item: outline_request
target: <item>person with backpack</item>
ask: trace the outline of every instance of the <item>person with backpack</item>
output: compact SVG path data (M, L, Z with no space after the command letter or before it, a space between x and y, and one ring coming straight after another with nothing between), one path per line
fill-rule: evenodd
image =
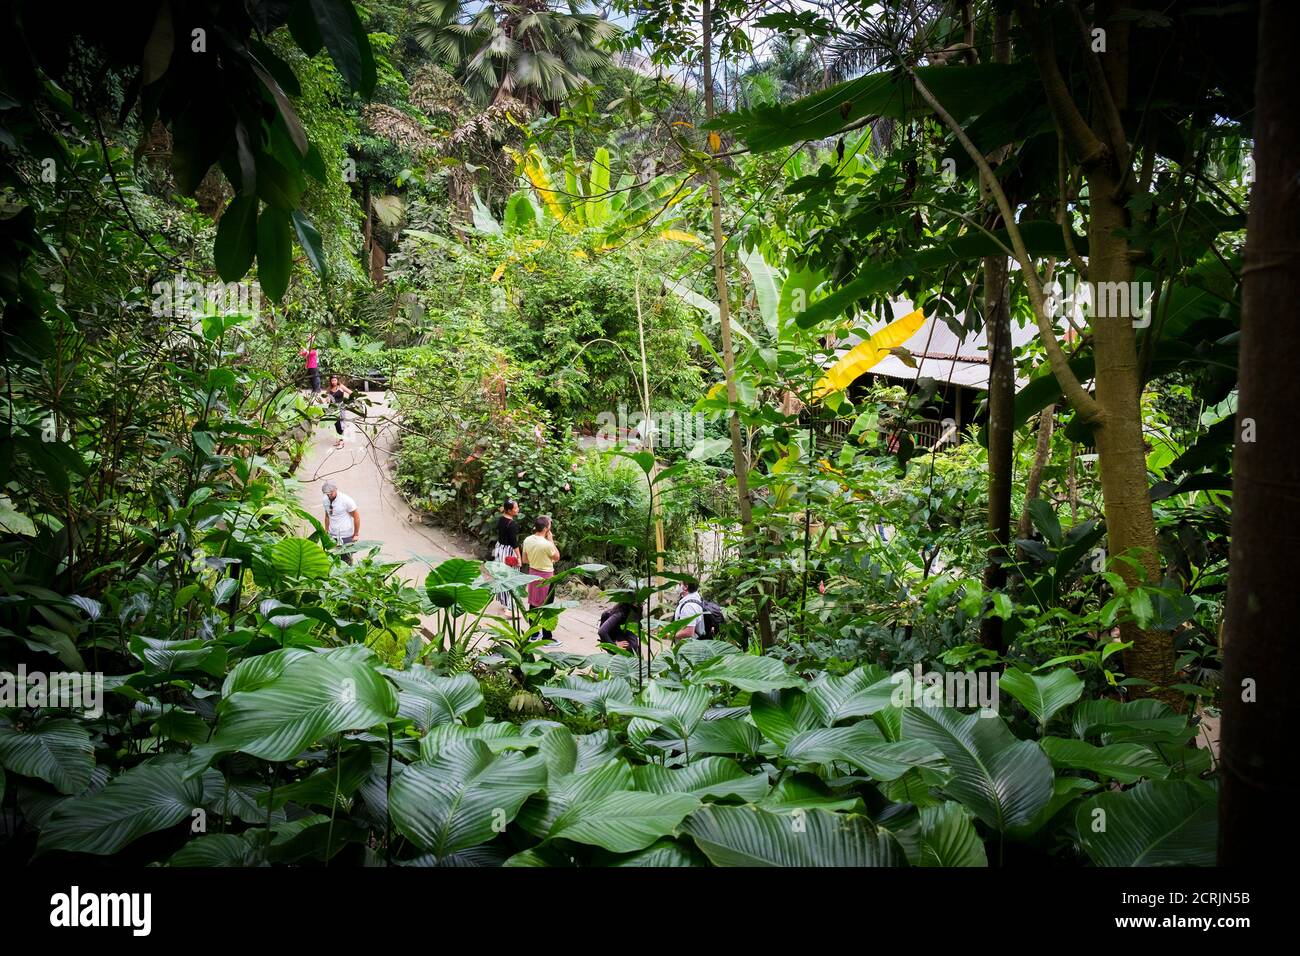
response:
M674 614L674 620L693 619L682 626L674 635L674 639L678 640L692 637L710 639L716 638L724 621L721 608L717 605L704 599L699 590L698 582L692 578L682 582L679 594L679 598Z

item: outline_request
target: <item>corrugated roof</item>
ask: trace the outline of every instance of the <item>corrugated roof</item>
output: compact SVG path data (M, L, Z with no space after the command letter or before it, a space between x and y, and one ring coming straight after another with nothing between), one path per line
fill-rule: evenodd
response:
M960 339L944 321L928 316L923 326L901 346L911 354L917 367L912 368L896 355L887 356L867 373L908 380L925 377L966 387L987 390L989 377L989 361L987 337L982 327L976 332L966 332ZM1037 337L1038 329L1032 324L1022 327L1012 318L1012 344L1018 347ZM894 320L914 310L915 306L907 299L891 301ZM835 359L863 340L859 335L850 335L843 346L836 350ZM889 323L882 319L867 324L872 335ZM1018 377L1018 385L1023 385L1028 378ZM964 322L964 313L957 316L958 323Z

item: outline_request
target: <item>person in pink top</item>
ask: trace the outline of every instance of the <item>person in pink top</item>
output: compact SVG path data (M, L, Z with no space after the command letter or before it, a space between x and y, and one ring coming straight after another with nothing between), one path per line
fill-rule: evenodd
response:
M311 389L313 394L319 393L321 389L320 382L320 374L318 364L318 352L314 343L314 332L308 336L306 347L300 350L300 355L304 357L311 382Z

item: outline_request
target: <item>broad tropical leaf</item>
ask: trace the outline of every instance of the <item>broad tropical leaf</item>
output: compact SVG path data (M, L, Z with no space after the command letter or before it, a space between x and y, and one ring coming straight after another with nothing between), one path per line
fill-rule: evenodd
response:
M59 804L41 832L37 845L37 853L65 850L96 855L112 855L140 837L188 821L194 811L203 804L203 783L197 776L186 779L186 762L163 757L147 761L111 779L103 789L89 796L70 798Z
M14 773L46 781L62 794L78 794L89 786L95 763L93 749L88 731L75 721L64 719L45 720L28 730L19 731L7 722L0 723L0 766Z
M740 690L752 692L763 692L802 686L804 680L789 672L783 663L775 658L755 656L751 654L735 654L724 656L691 672L691 679L697 682L728 684Z
M1053 776L1050 760L1036 742L1016 739L1001 719L962 714L951 708L936 709L911 707L905 710L903 721L904 739L916 739L932 745L944 755L954 774L943 789L973 812L988 826L1001 832L1030 820L1052 798Z
M641 765L632 769L636 790L658 793L685 793L697 796L734 797L753 802L762 798L771 787L766 775L752 775L730 758L713 756L697 760L681 768L674 769L654 764Z
M674 830L699 804L697 797L687 794L622 791L607 794L594 800L573 804L555 823L550 832L551 839L561 839L598 846L613 852L631 852L643 849Z
M1074 816L1082 848L1097 865L1107 866L1214 865L1216 861L1217 801L1213 788L1199 781L1178 780L1174 781L1146 781L1128 790L1098 794L1080 804Z
M527 757L516 753L495 755L483 741L470 740L449 744L431 761L420 760L409 765L393 783L389 801L394 826L418 845L440 857L489 841L517 814L527 798L546 786L546 767L540 754Z
M238 750L270 761L290 760L320 738L340 731L365 729L382 724L398 715L398 694L391 684L373 668L343 649L287 659L277 675L254 689L234 691L221 704L217 729L208 750L218 752Z
M816 809L777 813L749 806L706 805L695 812L682 824L682 832L689 835L715 866L842 867L905 866L906 859L901 847L891 834L876 829L866 817Z
M293 578L319 579L328 576L330 568L330 558L317 543L304 538L289 538L278 541L273 547L271 553L272 564L280 574Z
M1100 747L1082 740L1046 737L1041 740L1042 746L1055 767L1090 771L1128 785L1144 778L1163 779L1169 775L1170 767L1149 747L1131 743L1118 743Z
M1045 674L1036 674L1014 668L1008 668L999 679L999 686L1026 707L1044 728L1052 716L1079 699L1083 690L1083 681L1068 668L1062 667Z

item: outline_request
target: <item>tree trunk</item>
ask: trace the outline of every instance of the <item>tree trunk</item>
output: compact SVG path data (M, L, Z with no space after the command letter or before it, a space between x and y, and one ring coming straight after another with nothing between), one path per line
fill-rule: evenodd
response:
M719 175L714 167L710 166L708 176L711 210L714 274L719 308L722 354L728 401L732 408L729 425L737 492L738 512L746 540L751 544L755 541L751 503L748 490L748 456L742 439L740 418L736 406L738 402L730 312L729 291L724 259L725 243L722 227ZM703 72L706 118L711 121L715 112L712 61L712 10L710 0L704 0L702 14ZM759 598L758 620L762 647L769 648L773 642L767 594ZM715 153L714 143L709 143L709 153Z
M1034 458L1026 484L1025 505L1020 516L1017 533L1019 538L1027 540L1032 532L1032 522L1028 506L1030 502L1038 497L1043 473L1050 456L1051 442L1054 429L1054 417L1056 406L1053 404L1046 407L1040 414Z
M988 431L988 528L990 543L983 584L987 590L1002 590L1006 587L1009 556L1013 467L1015 383L1010 326L1010 308L1008 292L1008 262L1005 256L986 257L983 263L985 290L985 316L990 359ZM981 645L1002 654L1006 650L1003 632L1003 619L987 614L981 622Z
M989 349L990 370L988 404L988 527L990 544L984 578L985 590L1004 590L1007 584L1010 555L1011 502L1014 466L1013 456L1015 385L1009 293L1009 264L1005 254L983 258L986 333ZM981 620L980 641L983 646L1000 654L1006 651L1003 619L989 614ZM993 50L995 62L1008 62L1010 50L1006 41L1010 18L1000 15L995 19ZM963 4L967 41L973 49L974 28L969 5ZM997 161L1005 157L1005 148L998 148ZM998 228L999 216L992 217L991 228Z
M1233 466L1234 487L1222 706L1222 787L1219 805L1219 864L1254 864L1280 850L1278 824L1291 805L1298 784L1293 735L1300 713L1295 689L1300 681L1300 657L1293 648L1295 622L1300 616L1300 600L1290 559L1300 543L1300 447L1294 439L1294 410L1300 406L1300 326L1293 305L1300 297L1300 135L1294 100L1294 54L1290 47L1300 27L1300 7L1291 0L1264 0L1261 6L1254 128L1256 180L1251 198L1243 269L1243 299L1236 443ZM1240 431L1250 421L1254 432Z
M1091 317L1097 401L1102 413L1094 433L1097 451L1110 557L1127 555L1139 561L1143 574L1127 562L1117 562L1115 569L1131 587L1141 582L1159 586L1162 577L1148 483L1140 401L1141 389L1132 316L1095 316ZM1103 283L1123 283L1126 289L1133 275L1127 240L1118 232L1129 227L1124 206L1113 197L1118 183L1106 168L1096 167L1088 176L1090 201L1088 278L1094 283L1094 299L1102 298L1095 290ZM1130 620L1120 626L1121 640L1134 642L1124 653L1125 674L1154 683L1155 690L1143 691L1181 706L1182 695L1159 692L1173 680L1174 658L1170 634L1142 629Z

